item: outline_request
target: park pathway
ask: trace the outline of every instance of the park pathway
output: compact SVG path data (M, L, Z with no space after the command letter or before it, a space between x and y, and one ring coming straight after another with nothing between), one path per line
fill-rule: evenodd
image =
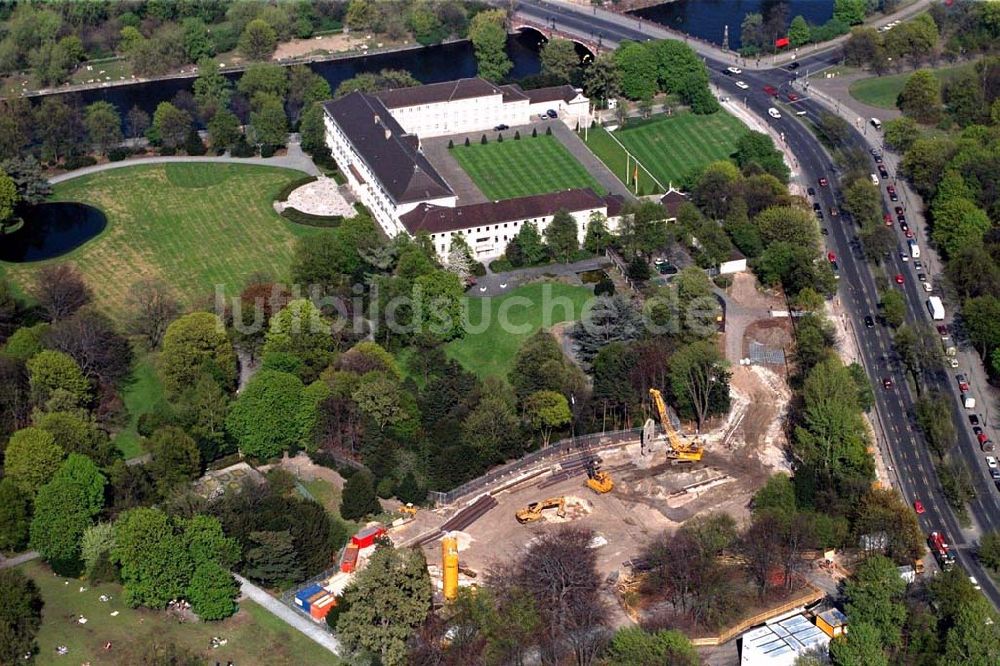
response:
M49 179L50 184L55 184L83 176L115 169L147 164L190 163L223 163L244 164L281 167L301 171L311 175L320 175L320 171L309 156L304 153L298 143L289 143L286 154L269 158L235 158L227 153L221 156L158 156L144 157L100 164L57 175Z
M0 569L12 568L29 561L39 558L40 554L35 551L28 551L10 558L0 557Z
M271 595L261 588L251 583L237 574L232 574L241 585L241 594L264 608L293 628L299 631L334 654L339 656L341 652L341 646L338 640L324 627L319 625L302 615Z

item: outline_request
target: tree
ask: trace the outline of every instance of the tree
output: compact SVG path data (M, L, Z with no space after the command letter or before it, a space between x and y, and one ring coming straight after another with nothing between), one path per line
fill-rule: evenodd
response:
M613 52L600 53L584 70L583 75L584 90L590 98L598 100L602 107L606 105L608 100L617 98L621 93L620 74Z
M148 113L134 105L128 112L125 119L126 133L129 138L137 138L144 135L151 125L151 121Z
M19 570L7 568L0 571L0 625L4 628L0 635L0 662L11 664L23 661L25 655L34 655L37 650L35 637L42 624L41 616L43 601L36 584Z
M939 180L946 171L946 166L956 153L956 144L951 140L944 137L934 137L930 138L918 138L905 153L900 165L902 173L908 177L918 191L925 195L932 195Z
M984 234L992 228L992 224L987 213L970 200L962 197L950 198L942 201L940 195L935 200L933 205L934 221L932 235L934 240L949 256L953 256L963 249L981 244Z
M921 123L930 124L936 122L940 115L941 99L940 84L935 76L929 70L919 70L909 76L897 100L897 106L903 113Z
M981 537L977 554L980 561L986 566L992 569L996 570L1000 569L1000 532L994 530L986 533Z
M349 608L341 614L337 623L337 634L348 649L356 651L363 650L377 654L385 666L398 666L406 663L407 641L424 621L431 608L431 586L422 552L412 549L379 548L370 558L368 564L345 591L344 596Z
M0 230L1 232L5 224L13 219L16 206L20 202L15 183L7 174L0 170Z
M797 15L792 20L788 32L788 36L792 47L797 48L806 44L810 41L810 36L811 32L810 27L805 18L801 15Z
M192 122L190 115L169 102L161 102L157 106L153 116L153 120L151 130L162 144L167 147L177 147L183 143L191 128Z
M80 112L77 107L69 104L58 96L46 96L40 104L34 108L33 130L35 137L41 144L41 153L44 160L58 160L78 150L84 135L84 129Z
M150 350L158 348L162 341L168 326L180 313L180 305L173 295L168 285L153 278L146 278L132 284L126 298L126 304L129 315L125 328L131 334L141 336Z
M759 132L750 131L743 134L738 141L734 158L737 164L746 172L753 164L765 172L774 176L784 183L788 181L790 171L784 160L782 153L775 148L774 143L770 136Z
M570 40L554 38L543 44L540 54L542 72L565 82L572 82L574 73L579 69L580 59L576 52L575 44Z
M602 349L613 343L626 343L638 339L643 334L644 324L638 305L629 297L621 294L610 296L602 296L597 298L581 320L570 329L569 333L575 344L577 357L586 365L590 365Z
M426 335L430 335L443 342L461 337L464 332L462 325L464 286L456 274L443 270L436 270L430 273L416 278L413 289L413 301L418 307L423 304L423 318L419 321L420 329L416 332Z
M110 148L122 142L121 118L114 106L110 102L100 101L87 106L84 113L84 122L89 140L102 153L107 153Z
M97 385L118 386L131 372L132 351L128 340L116 331L110 319L95 308L88 307L80 310L68 318L53 323L45 335L44 341L47 346L72 358L86 377Z
M647 632L638 627L625 627L617 631L610 641L606 655L610 663L626 666L658 666L664 664L675 666L697 666L700 662L697 652L687 637L677 630L661 630L654 633Z
M545 239L550 252L558 260L568 264L579 250L578 229L576 220L571 214L564 210L560 210L554 216L545 230Z
M851 623L866 623L878 630L881 645L886 648L898 648L901 638L901 630L906 618L906 607L903 602L906 586L905 581L901 578L893 561L880 555L874 555L865 559L845 583L844 590L847 614Z
M287 97L293 118L298 118L302 110L316 103L324 102L332 97L332 93L329 83L321 76L304 65L296 65L288 69L288 93Z
M42 267L39 271L34 294L47 320L53 322L68 317L91 300L91 292L84 282L81 274L76 268L69 264L57 264Z
M476 407L465 419L462 425L462 440L477 452L480 459L487 464L498 463L514 457L520 453L523 447L515 407L515 399L507 386L488 383L483 396Z
M652 50L644 44L628 41L623 41L614 52L614 58L620 73L621 91L628 98L633 100L653 98L657 91L657 63L656 58Z
M699 431L708 417L727 412L729 408L729 375L725 359L713 341L697 341L679 349L672 357L670 363L670 380L677 407L680 412L695 417Z
M245 575L269 586L278 586L300 580L304 574L291 534L287 529L277 531L259 531L250 533L251 545L246 552L245 561Z
M865 0L834 0L833 17L847 25L856 25L863 22L866 14L866 4Z
M258 101L256 110L251 113L250 124L252 142L259 145L276 146L284 145L287 141L288 130L287 119L281 100L271 95L259 95L254 99Z
M364 471L359 471L351 475L345 483L340 506L340 514L346 520L360 520L369 515L379 513L381 508L375 493L374 483L370 474Z
M302 150L312 155L316 155L319 150L329 150L326 143L324 119L325 113L321 104L313 103L306 107L301 116L299 130Z
M226 430L235 440L244 455L265 460L276 456L299 445L302 441L301 421L297 417L306 408L303 383L293 374L265 369L257 373L243 389L226 418Z
M990 295L967 299L962 305L962 316L965 328L971 342L975 344L984 358L992 350L1000 347L1000 329L995 325L1000 319L1000 299Z
M918 127L913 119L905 116L883 122L883 136L887 145L899 152L903 153L907 151L920 136L920 132Z
M198 446L192 438L179 428L169 426L158 429L148 440L147 447L151 455L148 468L162 497L166 497L175 488L197 477L201 469Z
M64 450L56 443L52 434L37 427L29 427L17 431L12 435L6 447L4 464L5 478L10 478L22 492L33 498L40 487L49 480L59 467L64 456Z
M86 528L81 538L80 549L81 560L84 564L84 572L87 578L93 583L117 580L117 574L111 562L111 552L114 546L114 524L106 522L99 522Z
M106 432L100 429L97 424L76 413L70 412L50 412L43 414L35 414L35 425L53 435L56 441L66 453L77 453L86 456L102 467L109 466L122 455L111 441Z
M505 25L507 16L502 9L479 11L471 20L468 31L468 35L473 45L476 57L478 75L491 81L500 82L514 66L506 54L507 31Z
M888 666L889 662L881 646L878 628L866 623L852 623L850 633L842 635L833 639L830 644L830 655L833 663L837 666Z
M191 562L181 536L177 535L168 516L156 508L139 508L123 513L115 524L116 537L112 555L121 568L121 578L125 588L125 602L131 606L144 605L153 608L163 608L170 600L183 597L191 571Z
M273 28L266 22L260 19L254 19L246 25L239 39L238 47L242 54L250 60L264 60L269 59L274 51L277 41L277 36Z
M193 83L193 93L200 117L206 120L211 120L220 112L228 110L232 96L232 82L221 73L217 62L210 58L198 59L198 76Z
M7 552L17 552L23 549L28 540L28 532L30 524L30 503L31 497L8 476L0 481L0 550Z
M34 515L30 529L30 546L41 553L57 572L67 576L80 570L80 543L85 530L91 525L103 506L105 478L94 463L88 457L73 453L69 455L49 482L40 488L36 497Z
M271 318L263 349L264 355L284 353L293 355L301 361L301 368L298 373L303 382L312 382L328 366L333 357L333 338L331 332L332 325L308 299L299 299L290 302Z
M562 349L551 333L544 329L539 329L522 343L514 359L514 364L507 377L519 401L524 401L530 394L544 390L561 390L564 383L565 373Z
M52 187L47 178L43 175L40 163L32 154L18 156L6 159L0 162L0 171L4 172L14 183L16 190L18 204L30 206L42 203L50 196Z
M901 292L897 290L891 290L883 293L880 305L882 310L883 315L890 326L897 328L903 324L905 318L906 308L905 300Z
M571 417L569 404L565 396L555 391L539 391L528 396L524 403L524 412L526 421L532 429L541 433L543 438L543 446L548 446L552 430L570 423Z
M239 594L239 585L232 575L216 562L210 561L197 566L192 575L186 594L186 598L192 605L192 609L201 619L210 621L223 619L234 614L237 609L236 598Z
M164 335L162 352L160 358L160 372L168 393L175 394L195 384L201 375L208 374L225 389L233 388L236 376L236 356L231 343L225 334L222 323L216 315L206 312L195 312L178 318L168 326Z
M455 274L463 284L468 284L473 274L473 261L471 251L463 236L457 235L452 238L451 245L448 252L446 263L447 270Z

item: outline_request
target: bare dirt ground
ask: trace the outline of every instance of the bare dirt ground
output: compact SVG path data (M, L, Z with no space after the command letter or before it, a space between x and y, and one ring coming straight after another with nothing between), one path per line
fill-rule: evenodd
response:
M371 41L365 39L365 33L350 34L338 33L339 34L328 35L307 39L297 39L279 44L273 56L273 60L279 60L300 57L320 52L334 53L355 50L365 43Z

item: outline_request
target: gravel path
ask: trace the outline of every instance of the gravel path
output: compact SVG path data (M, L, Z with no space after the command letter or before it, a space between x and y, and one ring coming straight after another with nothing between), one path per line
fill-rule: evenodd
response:
M100 164L57 175L49 179L50 184L55 184L83 176L115 169L129 167L141 164L180 163L187 162L226 163L247 164L280 167L302 171L311 175L319 175L320 172L309 156L302 151L298 143L292 143L288 145L286 155L267 158L232 158L228 153L222 156L160 156L144 157Z
M39 553L35 551L29 551L10 558L4 558L0 557L0 569L11 568L40 557Z
M233 575L241 585L241 591L242 595L258 604L293 628L299 631L331 652L339 656L341 652L340 642L323 626L317 624L291 608L269 594L261 588L251 583L239 575Z

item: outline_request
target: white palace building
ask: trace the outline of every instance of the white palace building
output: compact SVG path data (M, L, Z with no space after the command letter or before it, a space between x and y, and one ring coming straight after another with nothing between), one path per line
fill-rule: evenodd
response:
M587 188L508 200L459 206L456 194L420 150L420 138L491 130L496 125L526 126L533 116L554 108L567 126L590 124L589 100L570 85L526 91L515 85L497 86L479 77L454 81L397 89L372 94L356 92L324 104L327 142L353 193L369 210L387 235L429 233L440 256L446 257L454 234L462 234L480 261L502 256L508 242L525 222L534 222L541 232L557 211L566 210L577 218L581 242L591 213L598 212L615 220L623 202L615 197L602 197Z

